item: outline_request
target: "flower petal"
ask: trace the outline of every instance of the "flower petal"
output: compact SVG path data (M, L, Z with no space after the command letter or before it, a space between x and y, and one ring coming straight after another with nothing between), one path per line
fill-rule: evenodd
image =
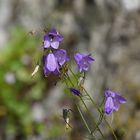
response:
M95 61L95 59L91 57L91 55L90 53L87 57L89 63L92 63L90 62Z
M57 39L60 43L64 38L62 35L58 35L56 41Z
M44 48L49 48L50 46L50 40L48 36L48 35L45 34L44 37Z
M58 49L59 45L59 41L52 41L51 43L51 47L55 49Z
M94 60L89 53L89 55L87 55L78 53L77 52L74 56L76 62L81 73L83 71L88 71L89 68L92 61L94 61Z
M110 97L108 97L105 103L105 113L109 115L113 112L114 106L113 99Z
M55 28L54 28L50 30L48 34L48 35L57 36L58 34L58 33Z
M88 61L84 56L79 62L79 64L78 64L80 68L84 71L88 71L89 67L89 65Z
M113 97L114 98L116 94L116 93L110 90L106 90L105 93L105 97Z
M47 40L45 40L44 43L44 48L49 48L50 46L50 42Z
M49 53L47 57L47 60L45 64L47 69L51 72L54 72L57 68L57 62L55 57L53 53Z
M54 54L58 62L61 66L67 61L69 60L69 58L67 54L66 50L62 49L58 50L57 50Z
M120 103L122 103L120 104L126 103L127 100L123 97L118 94L116 94L115 97L118 101Z
M114 110L117 111L118 111L119 107L120 107L120 103L117 101L119 100L113 99L114 106Z
M79 63L79 62L83 57L83 55L79 53L76 53L74 56L75 61L78 63Z

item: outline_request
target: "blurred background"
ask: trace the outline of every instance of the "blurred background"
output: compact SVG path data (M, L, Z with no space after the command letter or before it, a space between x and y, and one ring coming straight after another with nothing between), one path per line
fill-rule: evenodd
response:
M85 132L84 125L80 123L78 118L73 118L74 124L79 127L75 130L70 130L66 131L65 127L65 123L62 117L62 108L71 108L72 104L64 85L59 82L55 77L44 78L41 68L39 71L32 79L31 74L36 66L41 55L43 36L43 29L46 28L48 30L54 27L64 36L64 40L60 47L67 49L72 56L72 52L82 52L91 53L95 60L95 61L86 77L85 86L86 88L98 103L104 95L104 89L109 88L118 92L127 99L127 104L122 105L119 111L114 114L112 125L119 140L140 140L140 0L0 0L0 140L83 140L87 139L83 136ZM105 134L107 140L113 140L111 132L107 131L107 126L102 126L102 130ZM92 113L93 108L89 105Z

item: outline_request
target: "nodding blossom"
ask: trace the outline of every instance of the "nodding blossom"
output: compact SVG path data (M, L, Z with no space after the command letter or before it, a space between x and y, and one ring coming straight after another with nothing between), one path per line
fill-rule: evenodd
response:
M76 62L78 66L80 72L87 71L88 71L90 65L93 60L94 62L94 60L89 53L89 55L87 55L78 53L77 52L74 56Z
M43 56L43 67L45 76L49 75L48 74L52 72L52 73L57 74L59 73L59 67L56 59L54 54L51 52L46 56Z
M65 38L63 36L58 33L55 29L52 29L47 35L45 32L44 39L44 47L45 49L51 47L55 49L58 49L59 45L59 43Z
M66 51L67 50L61 49L59 51L58 49L55 53L54 51L55 58L56 56L57 61L61 67L67 60L68 62L69 58Z
M70 88L70 90L74 95L79 96L81 94L80 91L74 88Z
M109 115L113 113L113 111L118 111L120 104L126 103L126 99L118 94L119 93L114 92L110 90L106 90L105 93L106 100L105 103L105 113Z

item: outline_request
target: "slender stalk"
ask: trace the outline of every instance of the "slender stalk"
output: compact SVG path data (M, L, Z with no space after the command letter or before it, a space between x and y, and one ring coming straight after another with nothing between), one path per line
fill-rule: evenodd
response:
M102 114L100 114L100 117L95 127L92 131L93 133L95 131L102 122L103 118L104 120L104 115Z
M102 110L101 112L100 107L99 109L94 101L85 89L84 87L84 90L87 94L96 108L98 111L98 112L102 114ZM114 131L110 125L104 117L104 119L105 121L112 133L115 139L116 140L117 140L117 139L116 135Z
M73 87L74 87L74 85L70 78L68 74L66 72L66 76Z
M70 72L72 73L76 81L78 81L78 77L74 74L70 67L69 68Z
M87 95L90 99L93 104L100 114L104 114L103 113L99 107L97 106L95 102L91 97L84 87L83 88L83 89ZM110 125L104 117L104 119L105 121L112 133L115 139L116 140L118 140L114 131ZM71 68L69 68L71 73L72 73L76 80L77 80L77 79L76 75L72 72Z
M116 140L118 140L116 135L114 131L106 119L104 118L105 121L113 135L115 139Z
M96 125L94 131L92 131L93 133L96 129L97 128L103 138L104 138L104 136L102 132L99 127L99 126L96 122L94 118L95 117L91 117L93 118L93 121L95 124ZM91 114L85 103L81 97L79 95L80 99L88 112Z
M78 110L78 112L79 112L82 119L86 127L89 132L90 136L92 133L90 132L92 132L89 127L85 119L84 118L84 117L78 105L76 103L76 106Z
M90 135L93 137L93 134L95 137L95 135L89 127L80 109L78 105L75 103L75 104L80 115L84 123L84 124L86 127ZM67 87L69 88L67 83L68 82L64 81Z
M96 122L94 118L95 117L92 117L94 122L96 126L97 129L98 127L98 130L102 137L104 138L104 136L102 132ZM85 103L81 97L79 95L80 99L88 112L91 114ZM69 79L71 84L74 88L74 85L71 80L68 74L67 73L68 81ZM93 131L94 132L96 129Z

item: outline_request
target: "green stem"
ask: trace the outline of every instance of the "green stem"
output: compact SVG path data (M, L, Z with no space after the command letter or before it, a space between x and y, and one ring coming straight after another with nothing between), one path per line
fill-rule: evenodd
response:
M74 74L70 67L69 68L70 72L72 73L77 83L78 80L78 77Z
M93 104L100 114L104 114L103 113L100 109L96 104L89 94L83 86L83 89L87 95L90 99ZM113 136L114 136L115 140L117 140L117 138L114 131L110 125L104 117L104 119L109 128L112 132ZM69 68L71 73L72 73L74 77L76 77L76 79L77 79L76 75L72 72L71 68ZM74 76L74 75L75 75L76 76Z
M114 131L106 119L104 118L105 121L113 135L115 139L116 140L118 140L116 135Z
M102 132L99 127L99 126L96 122L94 118L95 117L91 117L93 118L93 122L95 123L95 127L94 131L92 131L93 133L96 129L97 128L103 138L104 138L104 136ZM87 107L83 99L82 99L79 95L80 99L88 112L92 115L90 112L90 111Z
M90 134L91 136L92 133L90 132L92 132L89 127L85 119L84 118L84 117L80 109L76 103L76 106L78 110L78 112L79 112L82 119L86 127Z
M68 74L66 72L66 76L73 87L74 87L74 85L70 78Z
M81 111L77 104L75 103L76 106L81 117L89 133L89 134L93 136L94 134L90 129ZM67 82L65 81L66 86L69 88Z
M95 117L92 117L95 124L98 129L98 130L103 138L104 138L104 136L96 122L94 118ZM80 99L88 112L91 114L90 112L85 103L81 97L82 96L78 96L80 97ZM67 73L68 81L69 79L71 84L74 88L74 85L71 80L68 74ZM93 115L91 115L91 116L92 116Z

